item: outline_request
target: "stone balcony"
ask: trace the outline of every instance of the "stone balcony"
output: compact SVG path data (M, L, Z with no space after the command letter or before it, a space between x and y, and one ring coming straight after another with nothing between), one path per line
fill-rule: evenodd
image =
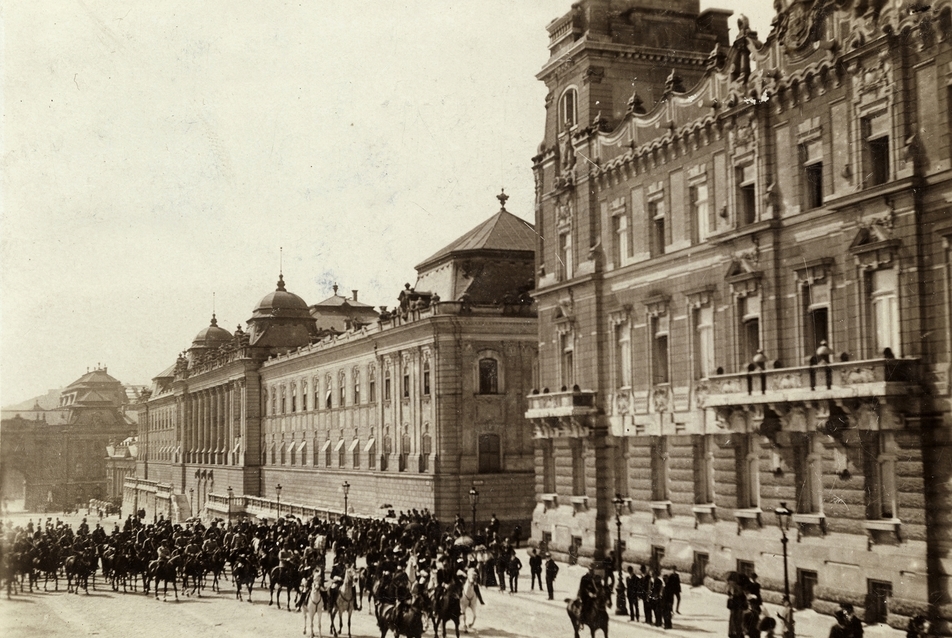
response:
M789 368L757 369L749 372L716 376L696 386L697 407L708 408L731 408L742 406L794 403L829 400L841 402L856 399L907 397L921 394L919 359L871 359Z
M594 418L598 411L596 404L597 393L589 390L581 390L577 388L557 392L548 392L544 390L539 394L533 394L528 397L528 408L524 416L534 424L536 438L577 437L587 436L594 425Z

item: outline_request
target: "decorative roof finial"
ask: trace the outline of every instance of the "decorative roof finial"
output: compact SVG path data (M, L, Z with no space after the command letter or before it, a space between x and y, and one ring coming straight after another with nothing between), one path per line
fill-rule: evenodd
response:
M283 247L279 247L279 274L283 274Z
M496 198L500 201L501 207L501 211L506 211L505 205L510 196L505 194L503 187L500 194Z
M283 278L283 273L282 273L280 274L279 275L279 279L277 283L277 291L285 291L285 284Z
M334 295L336 296L338 291L338 286L335 282L332 287Z
M210 322L210 326L217 326L217 319L215 314L213 311L212 317Z

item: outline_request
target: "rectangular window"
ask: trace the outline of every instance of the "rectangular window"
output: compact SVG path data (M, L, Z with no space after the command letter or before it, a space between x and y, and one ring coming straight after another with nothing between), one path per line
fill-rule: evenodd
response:
M368 468L372 470L376 469L377 465L375 440L371 439L365 451L366 451L368 460Z
M571 230L559 233L559 279L563 281L570 279L573 273L572 248L572 243Z
M893 433L879 431L863 433L862 440L864 456L865 491L867 495L866 519L899 519L896 482L896 465L897 461Z
M312 409L317 410L319 406L320 402L320 391L318 379L315 378L313 381L313 390Z
M376 402L376 391L375 376L371 375L369 382L369 400L371 403Z
M500 437L496 434L481 434L478 440L478 461L479 473L497 473L501 471L501 456Z
M423 394L427 396L431 394L430 383L430 369L428 364L424 366L423 375Z
M663 436L651 438L651 473L652 501L665 501L669 500L668 478L668 451L667 438Z
M894 268L873 271L867 275L868 285L868 307L867 312L872 324L872 333L875 356L901 356L902 350L901 346L898 289L898 275Z
M631 374L632 370L631 359L631 345L629 323L626 321L615 326L615 344L616 372L616 387L623 388L631 387Z
M829 321L830 287L829 282L816 282L811 285L807 284L802 285L802 305L804 309L803 321L804 349L804 355L806 359L813 357L823 341L829 346Z
M805 434L797 442L794 449L795 455L795 468L797 496L796 513L822 513L822 446L818 449L815 435Z
M562 384L565 389L570 390L574 384L574 341L572 333L565 333L560 335L561 361L561 374Z
M863 118L861 124L861 131L863 138L863 156L864 163L863 180L865 186L873 186L886 183L889 179L890 169L889 144L890 134L888 111L876 115Z
M823 165L822 142L819 138L815 140L800 144L798 148L801 170L802 196L802 205L804 210L809 210L821 207L823 203Z
M693 213L694 243L699 243L705 241L710 233L710 213L709 190L706 182L692 186L690 189L690 200Z
M403 376L403 394L402 392L404 398L409 398L410 394L410 375L408 370L405 370Z
M614 236L615 240L614 247L614 263L617 268L626 265L631 254L630 232L627 214L623 213L613 216Z
M291 401L291 413L297 412L297 395L296 388L292 388Z
M359 439L354 439L349 448L350 453L351 451L352 463L352 467L355 469L359 469L361 464L360 463L360 454L361 452Z
M584 450L582 441L576 439L571 441L572 461L573 496L586 496L585 466L584 457Z
M384 401L391 401L391 377L388 369L385 375L384 382Z
M753 164L736 168L737 200L737 222L739 226L749 225L755 223L757 219L756 192L756 172Z
M708 435L699 435L694 437L693 446L694 484L694 504L714 504L714 459L712 437Z
M339 379L339 407L344 407L346 404L346 379L342 373Z
M760 347L760 322L761 304L759 295L749 295L738 299L739 331L739 363L742 370L746 370L746 366L752 361Z
M488 357L479 360L478 366L479 378L479 394L496 394L498 391L498 362L494 359Z
M664 254L667 241L665 214L665 204L663 198L648 202L648 215L651 226L650 249L652 257L659 256Z
M668 354L669 317L667 314L651 318L652 338L652 359L651 363L653 384L665 384L670 382L669 375L669 363Z
M353 374L353 401L354 405L360 405L360 378L359 373L355 370Z
M695 379L707 379L715 372L714 333L714 328L713 324L714 314L713 304L698 308L693 311L694 325L694 331Z
M760 507L759 452L759 447L754 435L747 434L738 436L738 441L735 450L735 466L737 490L737 508L742 509L751 509Z
M541 441L541 448L543 468L543 493L550 494L556 493L556 483L555 466L554 445L552 439L545 439Z

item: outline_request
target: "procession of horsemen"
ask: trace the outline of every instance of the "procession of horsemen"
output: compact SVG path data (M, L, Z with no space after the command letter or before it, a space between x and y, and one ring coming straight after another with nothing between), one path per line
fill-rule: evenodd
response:
M321 614L328 613L333 634L341 633L346 618L350 636L350 615L369 604L383 636L390 630L396 635L421 636L429 625L445 636L447 623L453 623L456 634L473 626L477 605L483 604L479 585L505 588L505 576L521 566L511 540L499 537L498 522L474 539L466 534L466 527L458 516L454 527L445 530L431 513L413 511L390 518L300 519L289 515L273 521L245 519L227 524L219 519L206 524L196 518L180 524L161 518L148 525L132 515L108 532L97 522L92 530L85 520L75 529L58 521L14 527L10 522L3 526L0 547L0 579L8 597L27 590L59 591L60 579L65 578L67 593L95 590L97 574L102 586L126 593L140 592L167 600L170 595L201 596L204 589L219 593L229 575L236 599L250 601L255 588L268 590L270 604L282 608L281 593L285 595L284 609L304 611L306 632L321 631Z

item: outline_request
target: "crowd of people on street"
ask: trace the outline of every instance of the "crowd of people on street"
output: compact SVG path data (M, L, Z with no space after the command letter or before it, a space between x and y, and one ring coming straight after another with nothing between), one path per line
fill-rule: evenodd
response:
M514 528L507 538L500 535L500 521L493 515L489 525L473 536L458 515L452 527L446 530L428 511L412 511L386 518L299 519L290 515L273 520L203 521L193 517L180 525L159 515L153 523L145 523L139 514L114 523L110 532L98 521L91 528L86 519L76 528L52 518L21 526L0 522L0 580L8 596L26 588L58 586L58 577L65 570L69 591L79 591L99 570L114 591L137 591L139 581L147 594L153 586L158 597L157 575L161 566L174 564L184 590L201 593L208 576L215 590L227 564L240 594L243 585L250 591L257 580L272 593L278 574L291 573L286 586L296 591L295 605L304 605L310 584L316 577L330 589L341 582L345 571L360 564L360 595L392 606L418 606L441 591L458 588L471 578L480 604L484 604L480 587L518 594L522 563L517 552L521 530ZM610 606L613 593L625 608L630 621L671 629L673 616L680 613L682 586L677 569L631 565L616 572L611 554L603 561L593 561L580 581L576 598L583 618L598 606ZM789 601L776 617L765 613L757 574L732 573L727 580L728 638L773 638L793 622ZM555 581L561 569L544 545L527 550L531 590L543 591L543 576L548 600L554 600ZM836 613L828 638L863 638L863 626L850 603L844 601ZM906 638L923 638L930 633L929 620L920 615L909 620Z

